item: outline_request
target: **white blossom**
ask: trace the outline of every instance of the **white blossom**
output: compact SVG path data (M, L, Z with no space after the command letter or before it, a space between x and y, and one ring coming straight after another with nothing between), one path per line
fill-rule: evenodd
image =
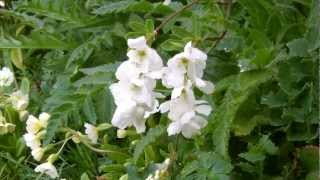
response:
M155 172L154 173L149 175L146 179L147 180L159 180L164 179L165 176L170 164L170 160L168 157L163 163L159 163L155 164L156 168Z
M161 69L163 65L161 57L160 57L156 51L148 46L146 38L142 36L135 39L128 39L128 44L129 50L127 54L128 58L129 56L129 61L134 63L143 73L147 73L161 70Z
M10 96L10 98L9 98L13 106L16 110L21 111L26 109L29 103L29 98L28 94L23 93L23 92L19 90L15 92L13 92Z
M189 138L196 134L199 134L201 129L207 125L207 120L202 116L208 116L211 112L211 108L206 101L197 101L194 96L194 94L191 88L190 83L188 83L189 85L182 88L179 92L181 93L176 97L160 105L160 111L163 113L169 111L168 116L171 121L167 130L169 136L181 133L184 137Z
M0 8L5 7L5 2L2 0L0 0Z
M162 66L163 68L162 60L155 50L148 46L146 38L142 36L135 39L128 39L129 50L127 54L129 59L121 64L116 71L116 77L119 81L110 86L110 90L114 98L117 107L112 119L112 125L120 129L124 129L131 126L135 127L138 133L144 132L146 128L145 125L146 118L157 111L159 103L156 98L160 95L154 92L154 89L156 85L156 79L162 78Z
M40 161L43 156L44 152L44 149L40 147L36 147L38 148L32 149L31 153L34 159L38 161Z
M29 115L29 116L26 122L26 128L28 133L36 134L37 133L42 129L46 127L47 125L47 120L49 119L45 119L43 118L39 119L33 116L34 115Z
M172 88L181 88L185 84L187 80L191 80L192 83L202 91L207 94L209 94L213 92L214 87L212 83L208 81L202 79L204 71L206 65L207 55L199 49L192 47L192 43L188 42L185 47L183 52L176 55L168 61L168 67L164 69L164 76L162 80L165 87Z
M9 68L5 67L3 67L0 71L0 87L3 86L9 86L13 83L14 79L14 75Z
M96 144L98 140L98 130L94 125L87 123L84 124L85 130L85 132L90 140L93 144Z
M48 175L51 178L56 178L58 177L58 173L56 168L52 163L48 162L44 163L43 163L39 165L35 168L35 172L43 173Z
M26 145L32 149L35 149L41 146L40 136L30 133L27 133L23 135L23 137L25 141Z
M171 0L164 0L163 5L169 5L171 2Z

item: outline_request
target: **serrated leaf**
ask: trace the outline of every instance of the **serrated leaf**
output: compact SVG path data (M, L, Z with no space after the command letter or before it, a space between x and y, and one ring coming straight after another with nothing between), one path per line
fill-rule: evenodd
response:
M278 150L278 149L275 145L269 138L268 136L264 135L258 140L260 141L256 144L250 147L248 152L244 153L240 153L239 156L245 159L250 162L254 163L258 161L262 161L265 159L266 155L267 154L271 155L275 154Z
M236 77L237 81L229 87L223 100L223 102L216 110L213 121L211 122L213 127L212 137L215 147L215 151L224 156L224 157L228 157L228 148L231 126L237 112L242 103L246 101L250 94L253 93L258 86L272 78L272 74L267 71L249 71L240 74Z
M221 156L213 152L198 152L197 155L197 159L186 164L182 170L180 176L181 179L185 179L189 178L193 176L197 179L201 178L199 177L204 177L204 179L227 179L229 178L229 174L233 168L230 162L225 159Z
M143 137L136 145L134 152L133 158L136 163L137 161L144 150L149 144L154 143L157 139L159 137L164 133L165 133L165 129L164 127L159 125L159 126L156 127L151 129L147 132L146 136Z
M103 5L100 7L94 10L93 13L99 15L104 15L113 13L120 12L126 9L131 5L137 1L133 0L120 0L122 1L112 2L108 2Z
M69 49L73 47L73 43L63 41L52 35L36 32L38 33L34 33L30 36L25 36L21 35L17 38L9 37L0 37L0 49L10 49L14 48L14 49L18 48L25 49Z
M308 51L309 45L307 41L303 38L299 39L296 39L287 43L287 45L289 49L289 56L292 57L298 56L299 57L303 57L308 55Z
M120 65L120 62L116 62L118 63L107 64L93 67L89 68L85 68L79 69L79 71L87 75L92 75L97 73L101 73L103 72L108 73L106 72L114 73L119 65Z

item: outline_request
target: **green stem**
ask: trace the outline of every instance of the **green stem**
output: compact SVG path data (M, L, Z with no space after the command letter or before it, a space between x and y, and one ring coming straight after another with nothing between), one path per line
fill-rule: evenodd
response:
M159 33L160 29L164 27L168 22L177 16L185 10L191 7L195 4L199 2L199 0L193 0L192 2L184 6L179 10L171 14L164 19L160 25L156 27L154 34L155 37L158 33Z

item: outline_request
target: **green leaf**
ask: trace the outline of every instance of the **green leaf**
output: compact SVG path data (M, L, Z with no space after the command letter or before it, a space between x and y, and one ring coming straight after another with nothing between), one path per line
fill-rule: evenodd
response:
M307 146L298 150L298 158L301 163L302 167L306 169L306 170L310 172L310 171L319 170L319 147L313 146Z
M229 161L228 161L218 154L213 152L198 152L197 155L197 159L186 164L183 168L181 172L180 177L182 179L187 179L191 177L193 177L196 179L200 179L200 177L204 177L204 179L229 179L229 174L233 168Z
M308 55L309 43L303 38L299 38L301 39L296 39L291 41L288 43L287 44L287 45L289 49L289 56L292 57L296 57L296 56L300 57L304 57Z
M74 84L76 87L80 87L86 85L105 85L110 83L113 75L110 73L98 72L100 73L94 73L96 74L86 76L76 81Z
M156 128L151 128L147 133L136 145L134 152L134 154L133 158L136 163L143 152L146 147L152 143L156 142L157 138L158 138L163 134L166 132L164 127L159 125L160 126L154 127Z
M87 14L85 12L84 8L80 6L80 3L74 3L70 1L66 0L34 0L26 2L21 6L18 6L19 9L34 13L38 15L44 16L57 20L67 22L65 23L70 23L78 26L82 26L88 23L91 23L93 17L91 17Z
M14 48L14 49L18 48L25 49L69 49L73 47L73 43L63 41L53 35L44 33L36 32L31 35L27 37L27 36L20 35L18 38L8 37L0 37L0 49L9 49Z
M120 12L127 9L130 5L132 5L137 2L134 0L123 0L119 1L113 2L108 2L103 5L100 7L94 10L93 13L99 15L104 15L114 13Z
M14 65L21 70L25 69L24 68L23 61L23 57L21 49L17 48L18 49L11 49L11 59Z
M249 151L245 153L240 153L239 156L245 159L250 162L254 163L259 161L263 161L265 159L266 155L266 154L273 155L276 153L277 153L278 149L270 139L265 135L264 135L258 140L260 141L256 144L250 147L249 146Z
M258 86L272 78L272 74L267 71L262 70L260 71L250 71L239 74L236 79L235 83L230 86L227 91L224 98L222 104L217 108L213 119L211 123L213 129L212 136L213 142L215 146L215 151L224 156L224 157L228 157L228 147L230 135L230 131L233 121L238 110L242 103L246 101L250 94L252 94Z
M115 63L114 63L102 65L89 68L85 68L79 69L79 71L87 75L93 75L97 73L101 73L103 72L107 73L111 72L109 73L114 73L119 65L121 63L119 62Z
M28 94L29 94L30 90L30 83L28 79L27 78L23 78L21 82L20 89L23 93Z

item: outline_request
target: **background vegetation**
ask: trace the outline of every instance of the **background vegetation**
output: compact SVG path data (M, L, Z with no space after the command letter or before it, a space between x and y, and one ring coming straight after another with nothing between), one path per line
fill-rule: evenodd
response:
M19 84L23 78L30 84L30 104L27 110L34 115L44 111L52 114L45 140L45 144L57 142L64 138L60 127L68 127L83 131L84 121L96 124L110 122L114 109L114 103L107 86L115 81L114 72L120 61L126 60L127 38L143 35L152 36L154 29L169 16L176 13L159 31L151 46L158 51L165 61L170 57L183 49L184 44L191 40L201 49L208 53L208 61L205 78L215 83L216 89L212 95L202 97L209 100L214 109L202 134L189 140L179 136L168 137L165 128L168 120L165 116L155 115L147 121L147 133L140 135L133 135L123 139L117 139L115 127L103 133L103 142L98 148L115 150L116 152L99 154L80 144L69 142L56 164L61 178L72 179L118 179L126 173L129 179L144 179L154 170L154 163L162 162L166 158L170 156L172 163L168 171L168 179L278 179L303 179L314 180L319 179L319 134L318 130L319 116L319 90L320 2L316 0L216 0L173 1L168 7L158 1L136 0L19 0L5 1L6 6L0 9L0 65L12 68ZM31 158L29 149L25 146L21 136L25 131L25 122L19 120L17 113L11 107L0 107L6 118L17 124L16 132L0 136L0 179L34 179L39 176L32 170L37 163ZM192 2L192 6L184 7Z

